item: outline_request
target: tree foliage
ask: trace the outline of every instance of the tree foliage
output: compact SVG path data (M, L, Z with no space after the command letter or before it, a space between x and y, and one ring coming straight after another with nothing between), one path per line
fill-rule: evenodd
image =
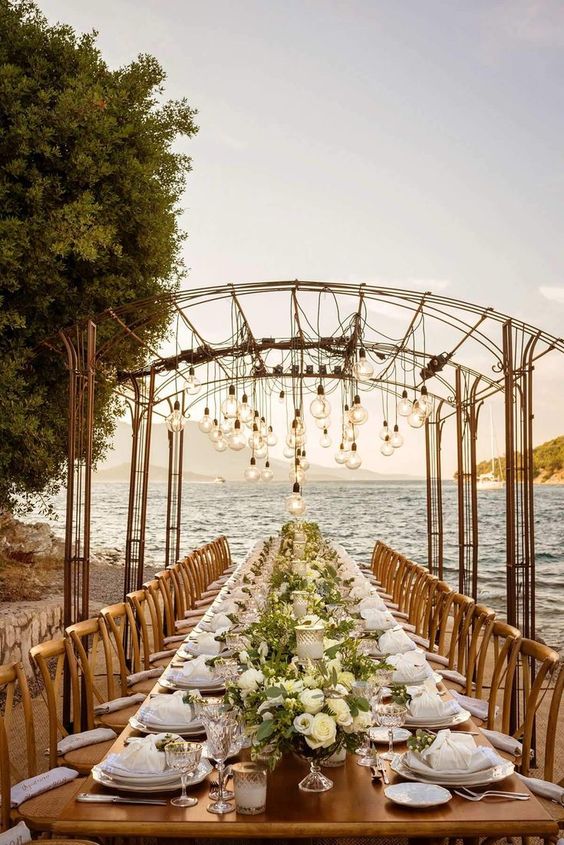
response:
M125 67L110 70L96 46L96 34L78 35L67 25L50 26L35 4L26 0L0 0L0 507L14 507L16 500L57 486L66 462L67 371L64 359L38 344L45 338L107 308L153 297L176 288L183 273L178 207L191 161L175 147L177 139L195 134L195 112L186 101L165 101L163 94L165 72L154 57L142 55ZM97 383L95 452L99 456L111 430L115 410L111 376ZM128 338L110 349L104 361L106 374L137 363L142 353L136 342ZM171 314L165 307L157 322L140 329L142 339L155 344L165 335ZM103 327L102 344L115 328Z

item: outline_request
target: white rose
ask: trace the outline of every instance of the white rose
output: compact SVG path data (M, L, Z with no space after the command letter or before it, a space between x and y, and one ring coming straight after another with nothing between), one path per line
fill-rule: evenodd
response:
M287 692L290 694L300 693L304 688L304 684L302 680L284 679L279 685Z
M262 641L259 646L258 645L257 651L260 657L264 659L268 654L269 649L268 644L264 641Z
M327 748L331 746L336 740L336 724L334 720L330 715L323 713L317 713L313 718L310 735L305 737L307 744L313 749L322 747Z
M355 680L354 674L348 671L343 671L338 674L338 682L346 687L350 689Z
M347 726L352 724L353 720L348 704L342 699L328 699L327 704L331 713L335 716L337 724L341 726Z
M258 687L264 680L264 676L262 672L251 667L245 671L239 676L238 683L239 688L245 692L257 691Z
M262 717L263 721L272 720L274 717L273 713L269 711L266 711L262 713Z
M249 656L248 652L245 648L244 650L240 651L238 655L238 659L240 663L248 664L249 660Z
M324 696L322 691L318 687L313 689L307 689L300 693L299 699L303 706L306 713L317 714L322 708L324 704Z
M372 722L371 715L369 711L360 711L353 719L352 727L355 732L359 732L367 730L371 726Z
M310 735L314 719L314 716L308 713L302 713L295 717L293 721L293 725L296 731L301 734L306 735Z

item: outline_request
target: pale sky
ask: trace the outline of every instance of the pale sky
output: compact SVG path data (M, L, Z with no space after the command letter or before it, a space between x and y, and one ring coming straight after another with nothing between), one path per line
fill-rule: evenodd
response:
M496 308L561 335L564 315L563 160L564 136L564 3L560 0L301 0L96 0L39 0L50 21L62 20L81 30L99 29L99 46L110 65L119 66L144 51L156 56L168 72L167 96L185 97L198 111L199 135L185 145L194 165L185 199L183 223L190 233L184 252L190 272L186 285L292 278L371 282L420 287ZM547 367L551 378L539 383L547 408L564 363L559 358ZM536 441L564 432L556 413L538 421Z

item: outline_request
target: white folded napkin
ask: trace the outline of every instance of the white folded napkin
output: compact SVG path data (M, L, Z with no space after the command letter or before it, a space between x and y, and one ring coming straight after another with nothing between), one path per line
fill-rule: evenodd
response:
M218 606L218 611L225 614L233 614L238 612L239 607L235 600L226 599Z
M99 728L68 735L59 741L57 745L57 751L58 755L63 755L73 750L83 747L109 741L114 739L118 736L111 728Z
M134 739L118 753L109 755L104 762L104 769L130 771L138 773L156 773L164 771L166 767L166 759L165 754L157 749L154 735Z
M23 820L13 827L12 827L0 834L0 845L24 845L24 844L32 841L31 832Z
M482 728L481 732L495 748L506 752L516 757L521 757L523 752L523 747L521 743L513 737L498 731Z
M442 666L448 667L449 659L443 655L433 652L429 652L425 651L425 657L430 661L436 663Z
M472 761L473 754L477 747L472 736L455 734L449 730L440 730L431 746L422 752L421 757L431 768L440 770L459 769L468 769Z
M533 794L537 795L560 804L564 806L564 787L554 783L540 779L527 777L516 772L521 781L526 785ZM557 843L560 845L561 839Z
M168 649L170 650L165 650L157 652L151 654L149 658L149 662L153 663L165 658L172 657L176 653L176 649Z
M205 681L207 682L215 680L213 668L206 664L209 655L203 654L191 660L186 661L180 670L175 671L175 677L179 677L184 680Z
M361 616L365 621L365 630L378 630L385 631L395 627L397 623L388 611L384 611L374 608L365 608L361 610Z
M196 639L190 641L190 650L199 655L214 656L218 655L223 646L220 642L215 639L214 633L203 633Z
M447 718L459 712L461 708L457 701L453 700L449 700L443 701L437 691L436 686L432 681L432 685L425 682L417 691L410 701L409 708L409 712L414 719L432 719Z
M420 652L413 651L402 654L391 655L387 658L387 662L394 667L394 671L392 679L393 683L411 683L424 680L432 675L432 670L425 658Z
M30 778L23 780L11 788L11 807L18 807L24 802L36 796L69 782L78 777L78 771L67 767L61 766Z
M152 669L137 672L132 674L127 677L127 686L132 686L138 683L155 678L159 677L164 670L162 667L157 667Z
M415 650L417 646L413 642L401 628L383 632L378 641L379 645L379 649L382 654L392 655L407 652L411 650Z
M209 627L211 631L216 632L223 631L227 630L233 626L233 623L225 613L218 613L209 621Z
M170 694L159 694L152 696L144 707L142 707L139 714L142 721L149 723L158 724L163 726L172 725L176 726L192 722L195 717L197 708L192 704L183 702L184 691L180 690Z
M472 715L481 720L487 720L488 716L489 705L488 701L464 695L455 690L449 690L454 699L465 709L469 711ZM497 715L498 708L496 707L495 711Z
M141 702L145 700L146 695L142 693L136 693L136 694L115 699L96 706L94 708L94 714L99 715L115 712Z
M350 598L360 600L371 595L373 588L368 582L367 580L362 577L355 578L355 580L350 590Z
M469 775L499 765L504 762L498 756L493 749L488 746L475 746L471 749L469 744L461 742L462 737L451 740L444 747L444 752L429 758L429 753L439 738L438 736L432 746L422 753L408 751L404 758L405 764L414 772L428 777L432 772L440 772L444 776ZM466 741L473 737L464 737Z
M465 686L467 681L466 676L455 670L441 668L440 672L444 680L446 680Z

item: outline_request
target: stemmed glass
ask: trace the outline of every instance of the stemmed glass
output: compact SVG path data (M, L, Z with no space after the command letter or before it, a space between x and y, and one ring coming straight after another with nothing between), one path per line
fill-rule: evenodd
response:
M188 807L195 806L198 802L197 798L187 796L186 789L188 777L192 776L195 772L200 762L202 749L201 743L187 742L178 740L166 744L165 749L165 755L167 767L180 771L182 789L181 794L178 798L173 798L170 803L175 806L182 807Z
M375 756L370 739L370 729L365 733L362 745L357 749L356 753L359 757L356 764L367 767L375 764ZM352 685L351 690L355 696L366 698L370 703L374 694L374 687L373 678L369 681L355 680Z
M404 705L392 703L387 704L379 703L375 709L375 719L378 725L388 729L388 738L389 742L388 751L380 755L381 758L390 761L394 759L393 741L394 735L393 733L395 728L400 728L405 722L408 710Z
M207 736L207 745L209 754L216 764L218 775L218 798L207 807L208 812L218 814L228 813L234 811L234 805L226 800L227 796L224 789L224 779L225 761L229 754L237 726L237 721L233 714L227 712L217 719L202 716Z

